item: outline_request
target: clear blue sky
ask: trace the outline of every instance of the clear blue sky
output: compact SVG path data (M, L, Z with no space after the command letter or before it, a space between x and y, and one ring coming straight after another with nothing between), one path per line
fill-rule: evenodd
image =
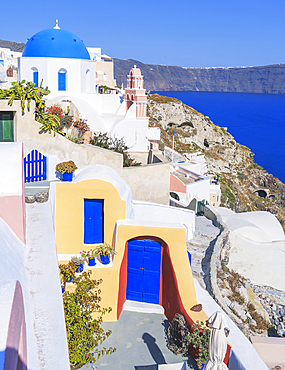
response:
M10 0L1 3L0 39L20 42L24 42L38 31L54 27L56 17L59 19L59 26L74 33L83 40L86 46L102 47L102 52L114 57L125 59L132 58L145 63L175 65L187 67L250 66L285 63L285 0L277 0L151 0L138 1L120 0L68 0L36 0Z

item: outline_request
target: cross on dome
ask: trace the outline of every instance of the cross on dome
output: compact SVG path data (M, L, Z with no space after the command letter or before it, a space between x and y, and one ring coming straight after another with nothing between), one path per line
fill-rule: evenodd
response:
M60 27L58 25L58 19L56 19L56 24L54 28L55 29L60 29Z

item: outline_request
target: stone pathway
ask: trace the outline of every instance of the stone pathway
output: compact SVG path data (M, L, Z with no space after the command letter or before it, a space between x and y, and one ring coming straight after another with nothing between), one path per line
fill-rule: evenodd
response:
M100 358L95 364L98 370L158 370L158 364L173 364L187 361L186 370L197 370L196 362L192 358L187 355L174 355L167 347L167 342L165 333L169 323L166 317L162 314L122 311L118 321L114 322L103 322L102 327L106 330L112 329L112 334L103 342L102 346L107 348L111 346L117 349L115 353ZM91 363L82 367L81 370L92 370Z
M191 254L191 265L193 277L195 277L201 284L205 289L207 284L207 277L209 274L209 265L212 252L216 237L220 234L220 229L213 225L213 222L204 216L195 215L195 221L196 223L194 237L191 241L187 242L187 249Z

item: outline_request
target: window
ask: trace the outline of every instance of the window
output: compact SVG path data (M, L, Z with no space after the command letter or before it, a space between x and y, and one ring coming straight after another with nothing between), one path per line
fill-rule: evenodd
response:
M32 76L33 83L35 83L35 87L36 87L40 86L38 84L39 75L38 77L38 69L36 67L32 67L34 68L31 68Z
M58 91L64 91L68 90L66 88L66 70L62 69L58 72Z
M12 142L14 141L13 130L13 112L0 112L0 142Z
M89 244L104 243L104 199L84 199L84 244Z
M38 71L34 71L33 74L33 82L35 83L35 87L38 87Z
M89 68L86 72L86 90L88 93L91 89L91 74Z

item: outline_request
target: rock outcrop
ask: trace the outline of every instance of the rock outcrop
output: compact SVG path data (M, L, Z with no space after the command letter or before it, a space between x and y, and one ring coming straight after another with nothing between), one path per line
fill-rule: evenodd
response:
M217 173L220 179L222 194L221 204L238 212L261 210L268 211L276 215L284 229L285 223L285 185L271 174L254 162L254 153L248 148L236 142L231 134L227 132L227 128L220 127L216 125L207 117L184 104L179 100L154 94L149 97L148 102L148 114L150 118L150 125L161 127L161 150L164 145L172 147L172 133L175 128L175 149L180 153L193 152L198 151L204 154L207 162L208 170Z

